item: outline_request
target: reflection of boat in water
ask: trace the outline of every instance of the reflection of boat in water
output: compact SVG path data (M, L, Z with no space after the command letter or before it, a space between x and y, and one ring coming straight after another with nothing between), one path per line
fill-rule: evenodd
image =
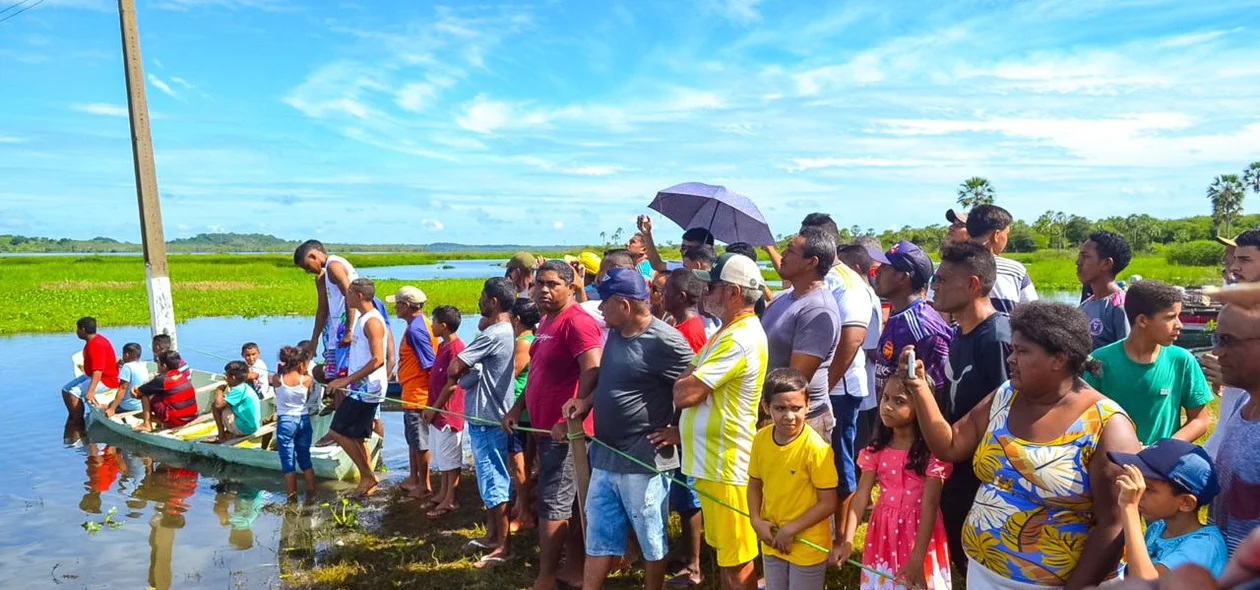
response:
M230 464L269 470L279 472L281 468L279 456L275 449L275 399L269 395L260 401L259 408L263 424L254 434L235 438L221 443L211 443L217 436L217 429L211 410L216 388L225 383L220 374L191 369L191 377L196 393L199 415L192 423L181 427L150 432L140 432L133 429L142 421L141 411L116 413L112 418L107 416L102 408L87 407L89 428L99 425L113 434L135 441L177 453L220 460ZM357 477L357 472L351 460L339 446L311 447L311 458L316 477L340 480ZM332 422L332 415L311 414L314 441L326 434ZM367 443L375 459L379 454L382 440L374 434ZM97 395L99 401L106 402L112 400L112 394ZM76 354L76 372L80 371L81 361ZM151 373L156 368L150 363Z

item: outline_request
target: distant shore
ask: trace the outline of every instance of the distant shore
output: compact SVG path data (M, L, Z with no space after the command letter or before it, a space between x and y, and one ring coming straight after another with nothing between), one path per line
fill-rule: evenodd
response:
M63 255L7 257L3 262L4 280L0 282L0 336L24 333L70 332L76 318L91 314L104 326L148 324L144 264L135 256ZM288 253L266 254L171 254L169 263L176 318L287 315L314 315L316 303L312 277L293 265ZM429 297L429 308L448 303L465 312L476 312L478 295L485 279L439 278L419 281L378 280L378 292L390 293L407 282L419 285ZM1219 281L1218 267L1169 265L1161 255L1138 256L1120 276L1123 280L1135 274L1181 286L1194 287ZM1079 291L1075 277L1074 254L1065 250L1013 256L1025 263L1039 291ZM351 259L358 268L434 264L451 260L505 260L506 254L481 252L402 252L381 254L352 254ZM560 257L563 252L546 252L543 256ZM667 258L677 258L677 251L662 253ZM766 271L767 278L777 279L773 271Z

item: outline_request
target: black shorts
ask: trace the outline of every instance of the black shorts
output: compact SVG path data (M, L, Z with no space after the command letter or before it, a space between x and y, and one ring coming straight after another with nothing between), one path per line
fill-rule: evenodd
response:
M343 436L353 439L366 439L373 433L373 425L379 403L368 403L347 396L338 406L333 417L330 430Z

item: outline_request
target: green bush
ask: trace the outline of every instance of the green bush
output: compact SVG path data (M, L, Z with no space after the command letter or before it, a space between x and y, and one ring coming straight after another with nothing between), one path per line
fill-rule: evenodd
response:
M1177 244L1168 245L1164 250L1165 259L1170 264L1184 266L1210 266L1219 264L1224 252L1224 246L1215 241L1207 240L1200 240Z

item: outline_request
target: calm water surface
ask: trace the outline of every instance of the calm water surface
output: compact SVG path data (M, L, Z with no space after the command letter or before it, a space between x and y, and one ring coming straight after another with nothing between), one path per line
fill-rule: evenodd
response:
M0 337L0 394L9 401L0 419L0 539L0 588L279 588L282 573L297 565L310 565L316 553L308 531L328 514L317 505L284 509L283 480L274 474L191 461L125 440L110 439L98 429L86 434L67 432L60 389L72 376L70 356L83 345L72 333ZM178 325L181 352L192 367L218 371L226 362L216 356L237 358L241 342L257 341L271 365L280 346L310 337L312 319L297 316L262 318L200 318ZM391 478L401 477L408 464L400 413L386 412L385 462ZM118 350L128 341L141 342L148 357L149 330L141 327L101 328ZM88 534L84 522L104 523L111 508L117 511L111 518L123 525ZM320 499L333 501L344 484L326 483ZM461 335L470 340L477 324L473 318L461 325ZM282 546L300 550L281 553Z

